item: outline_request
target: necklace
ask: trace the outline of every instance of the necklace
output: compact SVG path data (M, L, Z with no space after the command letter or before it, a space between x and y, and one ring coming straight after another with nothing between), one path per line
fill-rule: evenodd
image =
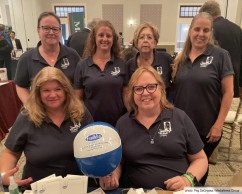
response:
M51 52L48 52L44 50L42 46L40 46L39 49L39 51L42 56L48 63L48 60L51 64L52 63L56 62L59 54L60 48L59 46L55 51Z
M150 141L150 144L154 144L156 142L154 140L157 134L161 124L161 122L160 122L156 131L152 139L149 132Z

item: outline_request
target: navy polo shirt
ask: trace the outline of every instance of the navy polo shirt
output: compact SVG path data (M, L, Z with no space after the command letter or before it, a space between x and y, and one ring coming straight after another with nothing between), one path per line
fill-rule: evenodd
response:
M185 62L186 63L180 65L175 78L175 87L176 93L174 102L175 106L185 111L192 120L196 127L200 135L206 136L215 122L218 116L221 104L222 94L222 87L221 82L223 78L229 75L234 75L233 69L229 55L229 54L226 50L210 45L205 52L196 58L193 63L188 57Z
M17 69L16 68L15 83L19 86L25 88L29 88L33 79L38 72L45 67L50 66L40 54L38 49L41 44L40 41L37 46L37 48L32 49L28 51L22 55L21 56L18 62ZM77 64L80 60L80 58L76 51L74 49L64 46L60 44L60 53L59 53L55 67L59 69L68 77L72 84L74 83L74 75Z
M187 158L187 154L195 154L199 152L203 149L203 144L195 127L190 118L180 109L175 108L173 109L164 109L148 130L134 117L132 113L127 113L118 120L116 127L120 136L122 144L122 150L124 162L123 175L121 179L121 187L147 188L150 189L156 187L160 187L165 189L164 181L170 178L184 174L189 166L189 162ZM154 144L150 143L152 137L154 140Z
M168 53L164 52L159 52L154 49L154 59L151 65L158 73L162 78L165 84L166 88L169 88L171 84L171 68L172 58ZM138 52L134 58L130 59L127 63L129 70L129 79L130 79L132 75L138 67L137 61L137 57L141 54Z
M107 62L107 63L103 72L93 61L91 57L79 63L76 70L75 77L74 87L77 89L83 89L84 95L84 102L93 117L94 121L99 121L106 122L114 126L119 117L123 115L126 111L123 100L123 89L127 84L128 80L127 73L127 68L123 60L119 58L112 56L111 60Z
M35 182L52 174L64 176L68 174L73 174L78 175L82 174L78 167L74 157L73 143L74 139L79 131L85 126L93 121L93 120L89 112L86 110L83 120L79 123L75 124L68 118L64 120L60 127L56 126L50 119L46 118L43 122L40 128L36 128L25 113L20 113L17 118L12 128L6 141L5 146L9 149L14 152L24 152L26 159L26 165L25 165L22 177L25 179L31 176Z

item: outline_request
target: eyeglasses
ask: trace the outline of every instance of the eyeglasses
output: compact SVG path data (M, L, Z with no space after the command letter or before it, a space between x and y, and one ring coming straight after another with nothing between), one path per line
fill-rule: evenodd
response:
M149 94L150 92L150 94L155 92L157 88L157 86L160 84L156 83L154 84L149 84L144 87L142 86L134 86L133 89L134 93L138 95L142 95L144 91L145 88Z
M58 32L62 29L59 27L54 27L44 26L40 26L39 29L41 27L44 32L46 33L50 33L51 29L54 34L60 33Z

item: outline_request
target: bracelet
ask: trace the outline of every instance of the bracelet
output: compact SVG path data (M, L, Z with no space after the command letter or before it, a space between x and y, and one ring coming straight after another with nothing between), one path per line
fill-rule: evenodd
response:
M185 173L186 174L181 175L187 178L193 188L194 186L194 185L192 177Z

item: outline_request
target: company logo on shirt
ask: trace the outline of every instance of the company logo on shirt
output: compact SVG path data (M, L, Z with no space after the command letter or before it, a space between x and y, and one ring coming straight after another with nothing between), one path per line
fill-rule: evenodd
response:
M111 75L114 76L118 75L120 72L120 68L118 67L114 67L114 71L111 71Z
M74 123L74 126L70 126L70 129L71 133L75 133L78 132L80 127L81 127L81 123L80 122L78 123Z
M162 70L162 66L160 66L156 68L157 71L159 75L162 75L163 74Z
M213 60L213 56L209 56L207 57L205 63L203 60L200 64L200 67L206 67L211 64Z
M159 129L159 132L158 133L160 137L167 137L167 136L172 130L171 126L171 122L169 121L164 121L163 123L164 129Z
M68 58L64 58L62 59L61 68L63 69L67 69L70 64Z

